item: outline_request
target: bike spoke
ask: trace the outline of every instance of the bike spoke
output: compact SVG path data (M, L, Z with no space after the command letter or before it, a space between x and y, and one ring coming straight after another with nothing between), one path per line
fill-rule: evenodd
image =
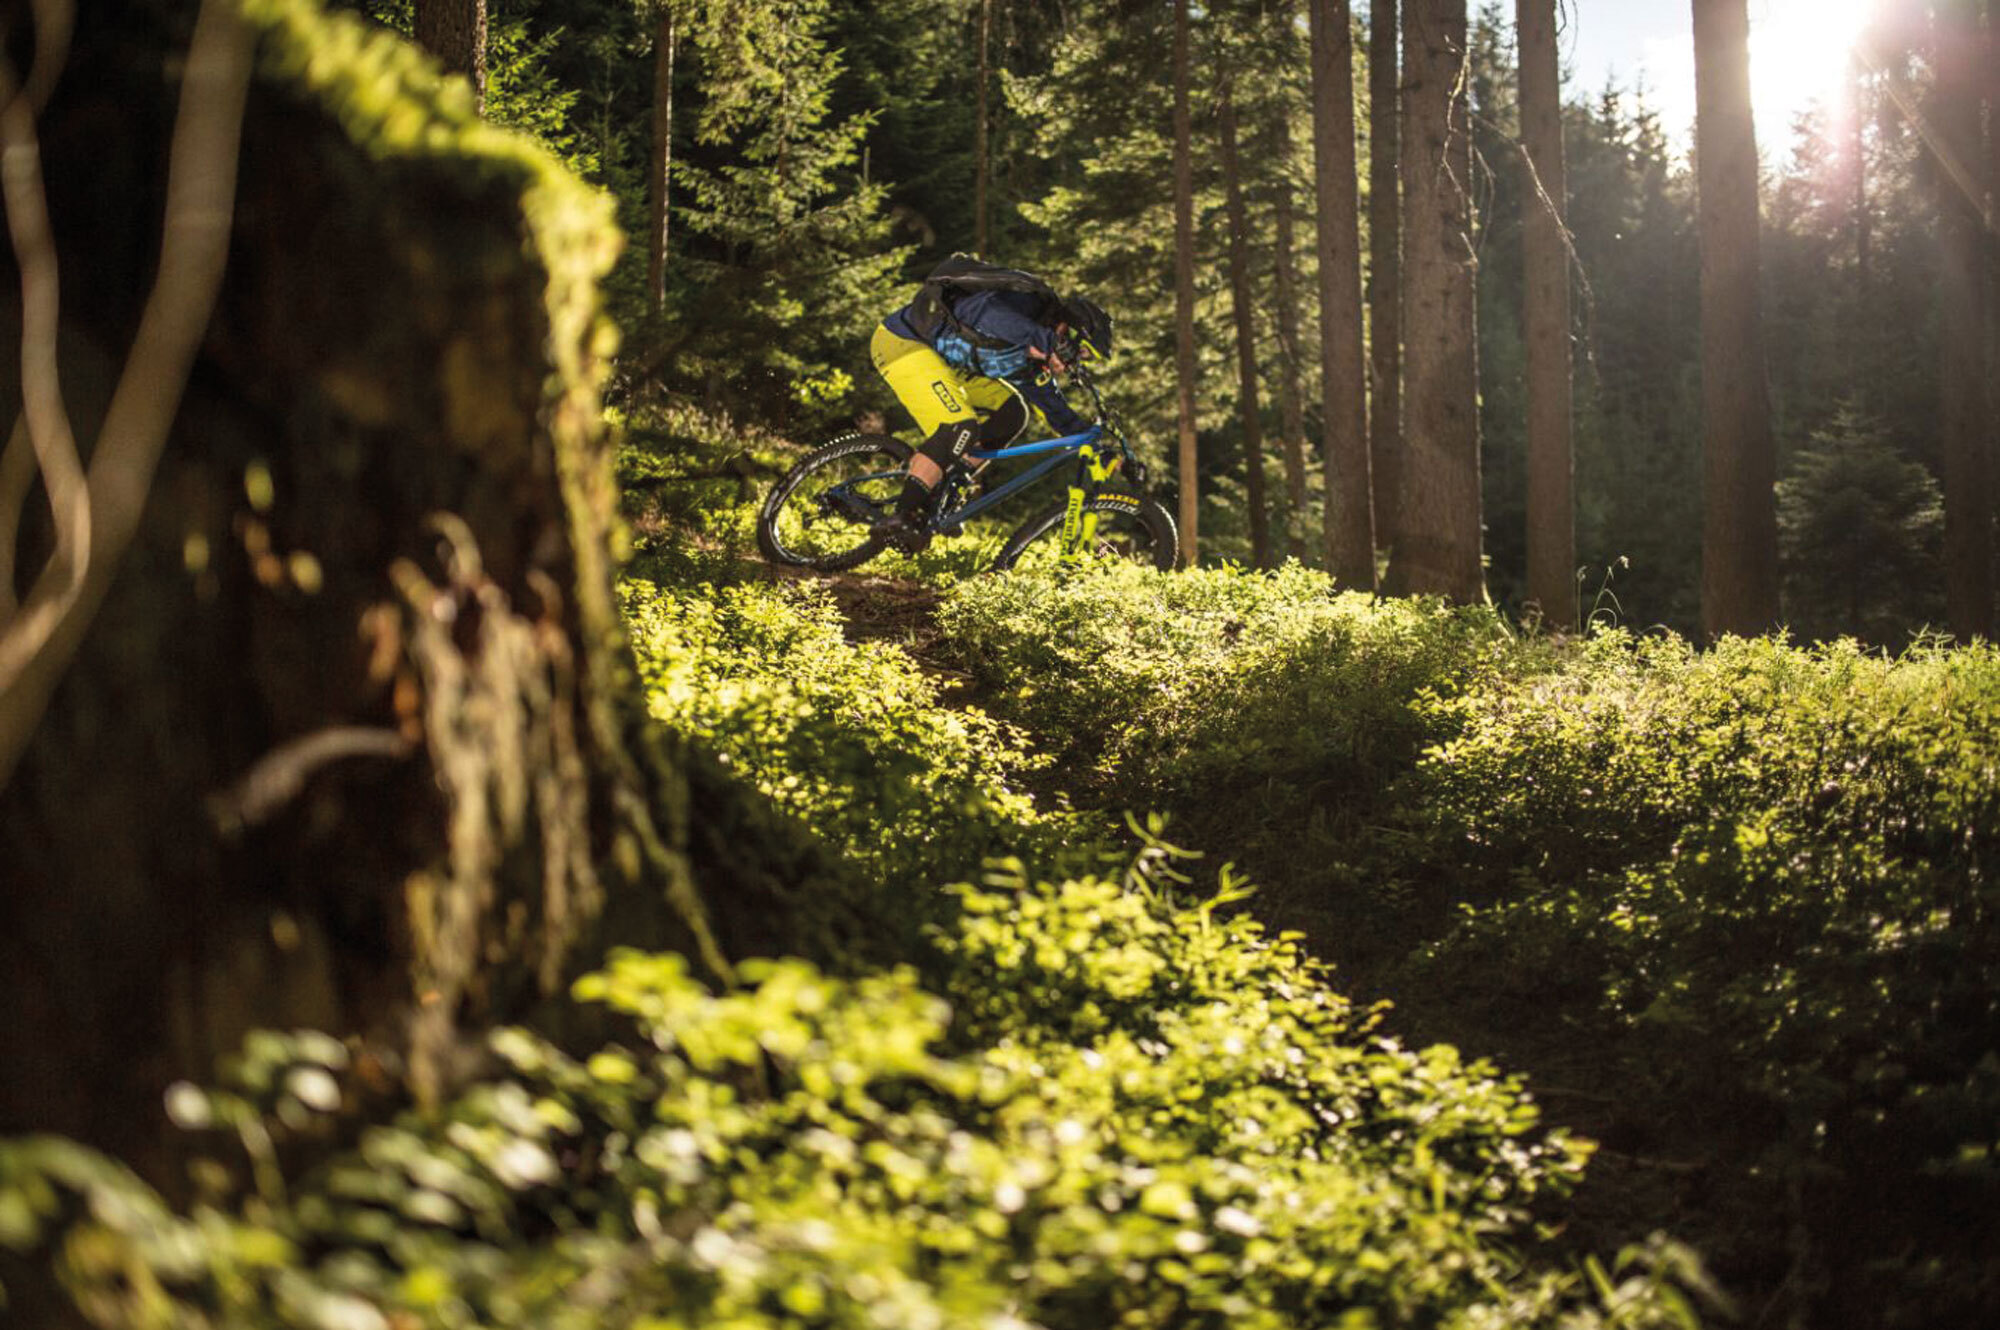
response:
M866 452L832 460L802 477L771 521L771 536L780 548L800 561L814 563L853 551L868 541L873 524L892 513L904 476L893 460L878 452Z

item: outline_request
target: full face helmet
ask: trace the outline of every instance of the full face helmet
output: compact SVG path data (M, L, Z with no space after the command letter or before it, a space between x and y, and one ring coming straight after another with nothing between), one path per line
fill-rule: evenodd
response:
M1086 299L1072 298L1064 301L1064 316L1081 360L1107 360L1113 348L1113 320L1101 307Z

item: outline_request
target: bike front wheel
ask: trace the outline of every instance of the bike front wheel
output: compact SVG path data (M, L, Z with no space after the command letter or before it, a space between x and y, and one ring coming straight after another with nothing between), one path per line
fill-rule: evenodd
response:
M912 449L898 440L882 435L857 434L841 437L811 452L776 483L760 508L756 524L757 545L768 561L830 572L853 568L876 556L885 545L872 531L876 524L894 512Z
M1173 519L1163 506L1151 498L1101 494L1085 501L1085 509L1098 517L1092 556L1100 558L1132 560L1165 571L1174 567L1178 554L1177 530ZM1066 505L1057 504L1027 520L1008 540L994 562L995 571L1054 564L1061 558L1062 528Z

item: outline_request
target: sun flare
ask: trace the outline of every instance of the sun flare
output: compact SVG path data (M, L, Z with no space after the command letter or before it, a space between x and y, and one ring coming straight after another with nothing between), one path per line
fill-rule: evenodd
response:
M1750 0L1752 96L1760 126L1789 126L1791 119L1815 101L1831 109L1846 78L1852 51L1877 6L1879 0Z

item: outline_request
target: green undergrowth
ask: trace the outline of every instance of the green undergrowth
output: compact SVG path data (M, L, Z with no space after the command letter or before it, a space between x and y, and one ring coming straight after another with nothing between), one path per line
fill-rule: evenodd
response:
M1202 845L1249 862L1331 955L1364 955L1384 990L1408 995L1435 1028L1609 1076L1621 1130L1681 1151L1690 1219L1719 1265L1784 1314L1823 1325L1972 1325L2000 1316L2000 1268L1989 1219L2000 1207L2000 662L1991 648L1923 644L1894 659L1845 644L1803 650L1777 640L1728 640L1711 650L1613 632L1562 645L1515 634L1486 613L1339 594L1312 572L1157 574L1116 568L1055 582L974 581L955 587L940 612L949 647L980 674L993 708L1052 747L1092 799L1171 810Z
M1974 1324L2000 1312L2000 1262L1989 1219L2000 1207L2000 657L1989 647L1918 646L1894 661L1844 643L1805 651L1773 641L1727 641L1710 652L1613 636L1588 644L1558 677L1500 685L1454 708L1455 737L1427 756L1412 787L1431 817L1433 857L1458 882L1467 913L1420 957L1420 981L1477 973L1485 990L1530 1003L1566 991L1595 1019L1588 1026L1643 1050L1644 1083L1665 1100L1709 1102L1736 1130L1757 1192L1783 1227L1794 1299L1824 1309L1867 1306L1869 1325Z
M901 646L848 642L824 588L767 580L732 560L733 490L726 476L688 479L708 454L693 446L650 493L684 482L712 487L690 528L644 528L623 592L641 675L655 719L735 773L738 791L812 828L845 870L821 883L876 919L900 964L745 960L730 991L703 986L679 956L613 952L549 1028L491 1031L478 1074L434 1111L386 1110L367 1058L320 1034L257 1034L213 1089L176 1086L167 1107L189 1136L190 1194L170 1203L110 1160L50 1138L0 1143L0 1249L47 1262L84 1316L100 1326L309 1326L332 1330L457 1330L461 1327L999 1330L1692 1326L1704 1279L1687 1251L1662 1238L1598 1261L1552 1251L1545 1223L1582 1176L1589 1145L1547 1127L1521 1082L1445 1046L1407 1048L1346 998L1294 935L1274 935L1237 909L1248 888L1228 867L1194 880L1188 857L1136 820L1114 851L1109 819L1027 791L1051 760L1016 724L944 703ZM1491 626L1425 611L1448 631L1483 641Z
M616 467L623 509L639 554L637 568L665 578L686 581L733 580L740 575L739 563L753 547L755 507L766 489L791 466L801 452L785 440L751 427L738 426L685 403L613 414L617 448Z
M1058 579L990 578L958 584L938 610L948 652L984 683L990 707L1047 743L1070 779L1096 803L1172 810L1191 837L1259 862L1261 875L1277 864L1310 865L1322 890L1369 891L1377 877L1376 853L1362 847L1397 810L1382 794L1440 734L1436 707L1504 673L1541 670L1549 654L1544 645L1522 639L1491 611L1336 592L1323 574L1295 565L1265 574L1220 567L1166 575L1128 565L1095 568Z
M1032 793L1051 763L1019 730L975 708L946 705L926 668L893 641L848 641L842 613L821 579L776 578L750 557L755 506L765 489L803 450L680 407L625 421L620 468L639 551L620 588L650 713L683 740L715 754L735 776L745 796L770 802L839 852L853 909L878 921L885 956L915 954L922 925L942 920L955 906L937 885L975 877L988 857L1013 856L1058 876L1091 870L1112 849L1116 822L1100 813L1078 814L1060 794ZM951 579L941 560L933 561L939 579Z
M0 1143L0 1244L19 1250L52 1243L77 1303L98 1325L567 1328L870 1327L1096 1330L1106 1327L1690 1326L1686 1288L1700 1283L1684 1252L1662 1243L1571 1273L1523 1261L1508 1239L1528 1236L1526 1206L1573 1185L1586 1148L1541 1127L1517 1084L1444 1048L1405 1050L1333 993L1292 941L1169 895L1170 855L1153 845L1120 876L1049 883L1000 864L979 888L962 887L960 923L937 937L940 966L928 984L906 967L840 980L797 960L745 964L739 990L717 994L691 979L681 957L618 953L573 991L623 1032L590 1051L565 1051L527 1029L492 1034L493 1072L442 1110L364 1127L350 1147L316 1151L362 1094L343 1044L317 1036L256 1036L219 1091L176 1086L168 1106L199 1148L197 1201L177 1210L115 1165L61 1141Z
M1010 853L1047 866L1085 867L1107 837L1102 817L1076 815L1060 800L1033 798L1023 786L1047 765L1017 730L975 709L946 708L909 654L890 643L845 641L839 611L823 586L800 582L675 585L633 578L624 587L626 610L651 713L674 731L716 752L753 789L830 841L878 895L887 918L926 917L936 883L973 875L985 858Z

